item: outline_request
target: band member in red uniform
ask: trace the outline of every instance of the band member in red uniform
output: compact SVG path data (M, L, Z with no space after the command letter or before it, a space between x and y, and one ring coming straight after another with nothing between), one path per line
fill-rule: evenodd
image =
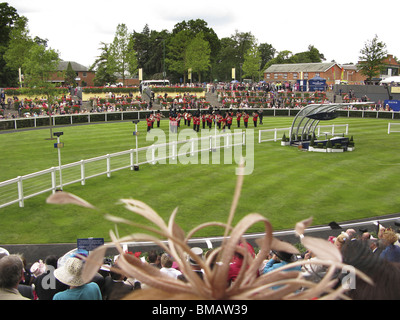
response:
M221 116L218 112L218 114L216 114L216 118L215 118L217 123L218 129L221 129L222 115Z
M177 127L176 114L174 113L170 113L169 120L170 118L170 131L173 133L177 133Z
M241 114L240 110L236 113L237 123L237 127L240 128L240 120L242 116L242 112Z
M248 126L248 120L250 116L249 116L247 112L244 112L243 119L245 127L246 129Z
M148 114L146 119L147 123L147 132L151 132L149 131L151 130L153 121L152 120L151 114Z
M193 130L196 131L197 131L197 118L198 118L196 114L194 114L193 117Z
M202 128L205 129L206 120L206 116L205 112L202 112L201 116L202 124Z
M177 116L176 117L177 125L178 129L180 127L180 123L182 116L181 110L178 110Z
M207 121L209 129L210 129L212 128L213 116L212 114L207 114Z
M156 115L157 126L159 129L160 126L161 114L159 110Z
M254 127L257 127L258 116L259 116L258 112L253 112L252 117L253 115L253 119Z
M233 117L232 119L232 114L228 112L227 115L226 120L226 124L229 130L231 128Z
M189 111L187 114L187 126L191 127L190 126L192 117L192 115Z
M226 127L227 121L227 113L226 113L222 116L221 114L221 127L224 132Z

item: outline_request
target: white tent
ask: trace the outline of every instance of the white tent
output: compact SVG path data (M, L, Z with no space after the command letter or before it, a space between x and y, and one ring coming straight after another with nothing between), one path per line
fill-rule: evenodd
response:
M390 77L384 79L379 83L400 83L400 76L394 76Z

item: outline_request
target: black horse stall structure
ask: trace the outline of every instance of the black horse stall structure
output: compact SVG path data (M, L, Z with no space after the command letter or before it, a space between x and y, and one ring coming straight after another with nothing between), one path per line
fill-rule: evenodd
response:
M342 136L333 137L329 139L325 133L325 139L320 140L316 140L315 132L321 120L322 121L327 121L335 119L339 116L336 110L349 106L362 105L368 105L372 103L340 103L318 104L311 104L306 106L299 111L295 117L290 130L290 145L297 147L308 151L310 144L317 144L318 146L327 147L327 144L338 145L339 143L346 152L350 141L349 138Z

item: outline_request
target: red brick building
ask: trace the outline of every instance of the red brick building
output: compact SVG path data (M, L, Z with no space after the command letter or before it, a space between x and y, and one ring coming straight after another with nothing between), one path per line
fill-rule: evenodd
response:
M69 63L71 63L71 68L75 71L76 75L75 79L77 84L82 87L89 86L94 86L95 71L91 71L86 67L80 64L73 61L60 61L57 74L56 74L51 77L51 81L62 84L65 82L65 74Z
M276 64L272 65L264 71L264 80L267 82L286 82L288 81L293 82L297 82L297 80L309 80L315 77L320 77L325 79L327 84L335 84L335 80L341 80L345 75L345 70L343 70L341 66L334 62L329 63L310 63L288 64ZM342 76L342 70L344 73Z

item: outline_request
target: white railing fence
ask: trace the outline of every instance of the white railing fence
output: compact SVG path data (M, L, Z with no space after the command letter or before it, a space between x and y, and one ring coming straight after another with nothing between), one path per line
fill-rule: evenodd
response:
M275 142L282 139L283 134L285 134L288 138L290 137L289 133L290 133L291 128L274 128L276 129L260 130L259 131L259 143L271 141L273 141ZM278 133L280 133L279 137L278 134Z
M274 128L276 129L259 130L259 143L271 141L275 142L282 139L284 133L289 139L291 134L290 132L291 128ZM344 134L348 135L349 129L349 125L347 124L342 125L332 124L334 125L318 126L316 129L316 136L318 137L322 134L327 135ZM345 128L344 132L338 128ZM321 129L326 130L323 132L321 132Z
M194 156L196 153L211 152L217 149L228 148L245 145L246 139L246 132L242 131L189 139L184 141L174 141L162 144L156 144L141 148L133 149L67 164L11 179L0 183L0 208L19 203L19 207L24 207L24 200L49 192L55 193L57 189L61 189L65 186L77 183L84 185L86 180L103 175L110 177L112 173L121 170L128 169L133 170L140 165L162 163L169 159L175 161L180 157ZM59 178L61 173L62 179Z
M400 131L398 131L399 129L398 130L396 126L399 126L400 124L400 123L389 123L388 126L388 134L395 133L399 133ZM395 129L392 128L394 127Z

